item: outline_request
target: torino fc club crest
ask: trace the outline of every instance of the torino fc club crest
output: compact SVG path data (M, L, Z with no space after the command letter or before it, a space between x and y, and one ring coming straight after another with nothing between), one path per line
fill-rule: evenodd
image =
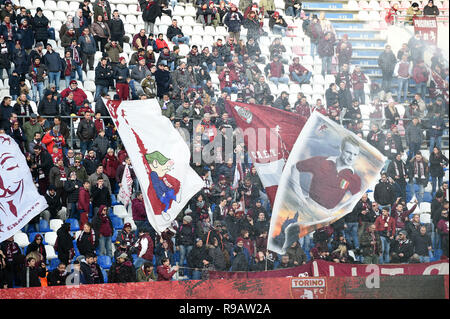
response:
M291 294L294 299L326 299L326 292L327 294L326 287L327 289L326 282L326 277L310 277L308 278L291 278Z
M252 122L253 116L252 112L247 108L238 106L234 106L234 107L239 116L242 120L246 121L247 124L249 124Z

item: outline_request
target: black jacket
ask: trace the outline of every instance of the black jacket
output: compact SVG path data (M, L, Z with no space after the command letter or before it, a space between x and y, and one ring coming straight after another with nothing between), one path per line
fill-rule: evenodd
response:
M396 199L394 195L394 190L392 186L388 181L384 182L380 181L375 187L374 194L374 198L377 203L383 206L386 205L392 205Z
M194 228L192 224L181 224L176 235L176 243L175 241L176 246L182 245L189 246L193 246L195 241L195 232Z
M105 205L109 207L111 206L111 200L110 193L108 188L104 186L102 189L98 188L97 185L92 188L91 193L91 198L93 207L100 207L101 205Z
M128 260L124 262L119 264L120 263L113 263L110 269L109 270L108 282L111 283L119 283L136 282L136 273L133 264Z
M59 111L58 105L56 100L52 98L51 97L50 101L46 98L44 98L39 104L38 109L38 113L41 115L54 116L58 115Z
M109 86L110 79L113 74L113 72L112 68L108 65L104 67L99 63L95 69L95 85L99 85L107 87Z
M67 273L63 274L60 273L58 269L55 269L47 275L47 278L48 286L62 286L66 285L66 279L68 275ZM58 282L59 280L59 284Z
M44 267L43 269L40 265L36 265L36 267L25 267L22 271L20 275L21 283L22 283L22 287L41 287L41 282L39 278L40 277L46 277L46 272ZM27 278L28 276L28 280L27 282Z
M206 259L208 255L208 252L205 246L200 247L194 246L194 247L188 255L187 260L189 267L194 268L203 268L203 259Z
M57 214L60 209L61 211L62 205L61 198L59 194L55 193L54 197L49 194L48 190L44 196L45 200L46 199L48 206L47 210L49 211L51 215L51 219L57 218Z
M64 189L67 194L67 199L68 203L77 203L78 201L79 196L79 192L82 187L83 186L81 181L77 179L76 180L72 180L68 179L68 180L64 182ZM77 189L76 185L77 186L79 187Z

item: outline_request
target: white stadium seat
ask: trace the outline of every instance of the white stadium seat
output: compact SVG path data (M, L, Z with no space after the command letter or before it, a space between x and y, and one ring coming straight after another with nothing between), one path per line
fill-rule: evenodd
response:
M50 260L57 258L59 256L57 256L53 246L49 245L45 245L46 255L47 259Z
M57 3L57 7L59 11L60 10L64 12L68 12L70 11L68 2L59 0Z
M62 22L68 21L67 20L67 16L65 12L59 11L55 11L54 15L54 19L58 20Z
M42 0L33 0L33 7L31 8L36 9L39 7L43 10L45 7L44 1Z
M127 216L127 211L124 205L116 205L114 206L113 207L113 211L114 215L118 216L118 217L123 219L124 218Z
M57 237L57 233L55 232L46 232L44 235L45 243L46 241L49 245L54 246L56 242Z
M22 232L19 232L14 235L14 241L18 244L20 248L23 248L29 245L30 244L29 239L27 234Z
M56 232L61 226L63 223L64 222L60 219L51 219L49 223L50 229L51 229Z

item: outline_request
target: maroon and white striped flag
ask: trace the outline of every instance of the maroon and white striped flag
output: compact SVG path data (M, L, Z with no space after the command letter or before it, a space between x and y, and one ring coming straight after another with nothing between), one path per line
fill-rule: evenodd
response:
M251 160L255 167L268 196L269 200L273 204L279 181L281 174L290 152L295 142L307 119L297 114L267 106L227 101L226 106L227 112L232 115L236 122L238 127L242 130L244 142Z

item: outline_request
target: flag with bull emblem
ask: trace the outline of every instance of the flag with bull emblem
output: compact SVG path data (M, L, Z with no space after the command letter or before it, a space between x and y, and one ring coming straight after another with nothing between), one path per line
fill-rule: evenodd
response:
M44 197L39 194L24 156L14 139L9 136L4 134L0 134L0 242L4 241L15 234L29 222L33 218L38 215L48 207L47 203Z

